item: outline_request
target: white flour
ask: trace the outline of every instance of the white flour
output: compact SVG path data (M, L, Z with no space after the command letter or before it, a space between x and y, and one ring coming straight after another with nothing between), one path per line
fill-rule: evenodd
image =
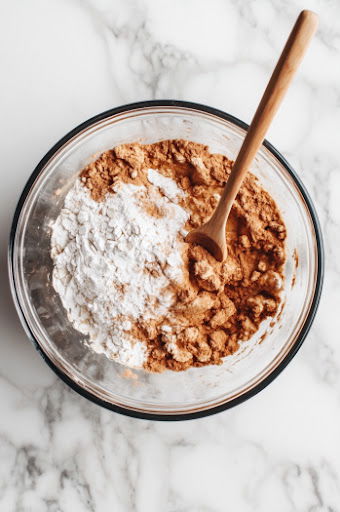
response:
M92 349L127 366L141 367L146 358L146 346L140 341L136 340L127 332L131 327L131 319L146 319L165 314L173 301L172 295L163 291L171 281L181 282L183 276L181 250L182 243L177 238L189 215L177 202L177 197L183 194L174 181L161 175L156 171L149 172L148 180L155 184L147 203L153 203L165 213L161 218L153 217L144 210L141 201L147 191L146 187L122 183L115 185L115 194L108 194L103 202L98 203L91 198L88 189L78 180L66 196L64 206L52 227L51 254L54 263L53 286L59 294L71 322L76 329L89 337L88 342ZM156 186L168 191L168 197L161 196ZM152 274L145 269L158 270Z
M184 197L184 190L179 189L175 181L168 177L162 175L154 169L148 169L148 181L158 187L162 192L168 199L177 203L179 197Z

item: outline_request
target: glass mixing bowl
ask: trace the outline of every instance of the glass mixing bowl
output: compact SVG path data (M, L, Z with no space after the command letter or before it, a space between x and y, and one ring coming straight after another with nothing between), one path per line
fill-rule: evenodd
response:
M192 103L176 101L150 101L116 108L90 119L69 133L49 151L34 171L21 196L15 214L10 238L9 257L10 280L14 299L23 324L36 348L56 374L75 390L92 401L114 411L141 418L178 420L199 417L217 412L235 405L252 396L271 382L294 356L307 334L317 309L323 278L323 255L320 229L314 208L304 187L284 158L267 142L262 146L251 169L278 203L287 227L287 251L286 276L283 294L283 306L274 323L271 318L262 324L260 330L247 342L242 343L237 353L224 359L223 365L191 369L177 373L149 374L142 370L127 372L125 368L101 355L90 352L81 341L85 337L71 327L59 298L51 284L52 263L50 257L50 227L62 207L65 196L81 169L99 153L116 145L135 141L150 143L164 139L183 138L209 145L211 151L222 153L234 159L243 140L247 125L235 118L218 110Z

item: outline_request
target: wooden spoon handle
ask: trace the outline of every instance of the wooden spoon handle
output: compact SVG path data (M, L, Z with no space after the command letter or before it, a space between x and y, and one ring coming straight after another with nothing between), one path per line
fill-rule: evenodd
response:
M216 223L218 217L222 220L222 216L226 220L247 171L262 143L269 126L275 115L299 65L304 55L310 41L316 30L318 23L318 17L313 11L305 10L300 13L279 59L251 123L241 148L235 162L218 206L213 216Z

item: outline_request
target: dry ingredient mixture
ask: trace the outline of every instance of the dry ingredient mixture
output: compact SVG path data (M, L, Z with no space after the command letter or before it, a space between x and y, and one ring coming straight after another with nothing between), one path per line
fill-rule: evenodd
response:
M204 248L187 244L183 241L187 232L208 220L215 208L231 169L232 161L220 154L211 154L207 146L184 140L170 140L149 145L133 144L119 146L104 153L82 171L79 178L66 197L64 206L52 229L51 254L54 263L53 284L75 329L88 336L87 343L91 349L125 365L159 373L167 369L179 371L195 366L222 363L222 358L235 352L241 342L251 338L265 318L274 316L280 303L285 257L284 244L286 229L275 202L261 186L254 175L248 174L233 206L227 227L228 259L222 263L217 262Z

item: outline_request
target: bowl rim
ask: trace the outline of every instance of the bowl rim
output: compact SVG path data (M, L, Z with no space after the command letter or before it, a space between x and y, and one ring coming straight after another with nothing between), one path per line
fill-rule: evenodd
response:
M98 405L115 412L128 416L141 419L164 421L174 421L194 419L212 415L235 406L254 396L270 384L282 371L297 353L305 339L314 320L319 304L324 278L324 249L321 228L315 207L305 187L295 171L278 150L265 139L263 145L281 164L293 179L306 203L314 228L317 251L317 273L313 299L308 314L300 332L294 344L279 365L256 386L237 397L223 404L199 411L184 413L165 414L136 410L109 403L87 391L59 369L46 354L33 334L26 319L17 294L13 268L14 244L19 217L26 198L38 175L55 153L72 138L92 125L109 117L135 110L153 107L170 107L186 109L207 113L229 122L246 131L249 125L234 116L216 108L193 102L178 100L163 99L143 101L126 104L107 110L88 119L74 128L58 141L45 155L37 165L26 183L18 201L14 214L9 237L8 256L8 266L10 286L14 303L18 314L25 331L35 348L55 374L77 393Z

